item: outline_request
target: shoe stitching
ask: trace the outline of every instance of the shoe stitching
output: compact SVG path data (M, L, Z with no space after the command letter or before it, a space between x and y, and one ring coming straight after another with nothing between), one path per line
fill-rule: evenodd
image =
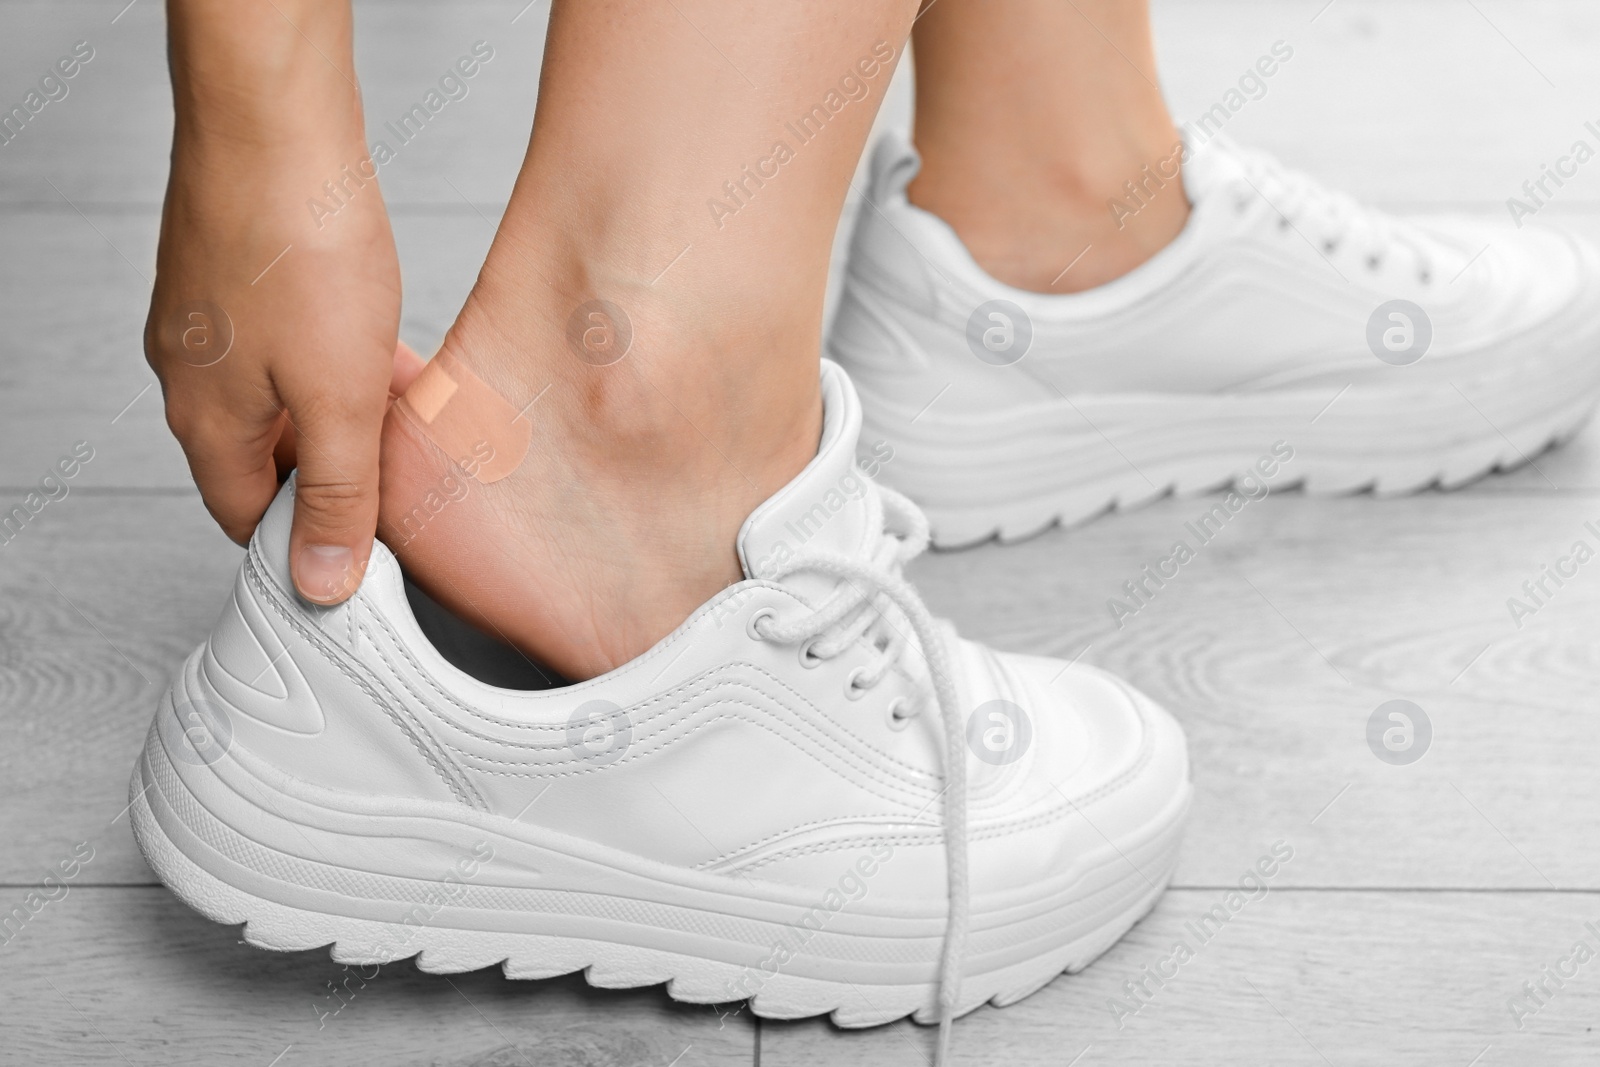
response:
M742 688L765 697L781 707L792 707L774 699L764 690L741 679L718 679L709 684L685 687L683 692L661 694L628 710L661 705L634 723L630 718L630 727L643 726L683 711L684 705L722 686ZM580 756L534 762L498 759L460 746L444 738L439 744L465 759L508 767L528 767L526 772L483 770L503 776L537 778L546 773L565 775L563 768L572 763L585 764L588 769L599 769ZM842 756L858 770L880 771L882 762L869 761L811 724L811 716L798 715L784 718L797 735ZM565 741L566 724L518 724L529 729L560 731L562 739L543 745L485 736L448 721L444 723L476 740L504 748L520 749L531 753L556 753L569 748ZM773 717L767 707L729 697L697 705L700 710L726 703L748 707L759 717L746 720L768 730L792 745L794 740L776 732L764 720ZM916 789L917 768L876 749L870 749L906 772L896 776L899 784ZM664 750L689 736L668 737L662 745L636 753L632 751L614 763L626 762L642 755ZM397 680L417 700L426 704L426 698L413 689L408 680L397 675ZM781 681L754 664L740 664L782 685ZM668 730L653 731L651 738L666 737ZM715 668L706 675L733 669L724 666ZM452 706L460 707L459 702L447 697ZM808 700L805 707L815 710ZM851 733L851 740L862 740Z
M969 841L995 840L1014 836L1058 822L1064 822L1083 808L1096 804L1133 785L1153 756L1152 751L1142 751L1135 764L1112 781L1081 797L1051 804L1047 811L1023 818L1012 818L975 822L969 829ZM718 860L706 861L696 867L704 867L714 863L734 861L785 835L801 833L830 821L844 821L842 816L840 820L824 820L791 828L731 850ZM843 844L822 842L795 846L751 862L745 869L753 869L789 858L847 846ZM883 814L871 814L862 818L883 818ZM938 837L936 826L933 833L925 836ZM879 840L884 838L873 837L868 840Z
M809 832L833 826L846 826L866 820L903 819L898 813L882 812L866 812L814 820L771 833L764 837L729 850L721 857L696 864L694 869L702 869L718 863L735 861L742 855L747 855L789 835Z
M874 843L884 843L910 847L942 844L942 836L936 826L929 833L917 834L903 833L863 837L859 836L835 841L818 842L801 846L739 865L730 873L755 871L783 860L824 853L858 849Z
M630 718L630 727L639 728L681 709L683 704L722 685L742 687L771 699L771 694L741 677L730 680L718 676L743 668L774 684L815 716L826 715L804 695L767 669L748 661L715 666L674 689L656 695L625 710L629 711L651 709L636 722ZM444 689L416 659L379 613L371 612L371 618L427 688L443 702L470 717L512 730L555 731L563 740L540 750L563 748L567 723L535 723L500 719L478 711ZM908 762L871 744L867 739L840 725L845 734L901 772L903 780L927 774ZM446 720L444 724L478 741L499 746L523 749L532 748L534 743L501 738L478 732L461 723ZM473 753L447 741L438 742L457 754L509 766L516 765L515 761L498 760ZM391 672L412 696L427 707L428 697L414 688L410 679L391 668ZM819 730L809 735L802 731L801 736L810 736L852 758L852 752ZM869 769L878 769L879 762L853 757ZM810 725L811 715L793 716L803 728ZM773 699L779 706L793 708L793 704ZM379 655L387 661L389 655L380 647ZM561 760L539 766L562 766ZM584 762L581 757L574 757L574 762ZM521 777L538 777L535 772ZM691 636L692 630L680 636Z
M411 652L408 646L379 613L373 612L374 620L409 667L442 702L458 710L468 717L494 726L515 730L550 730L565 731L566 723L539 723L500 718L472 706L441 686L431 672L424 668ZM475 738L496 744L517 744L488 734L479 733L461 723L449 723L453 728ZM679 642L695 636L695 627L689 627L671 636L658 647L664 651ZM734 597L742 597L754 591L754 587L734 593ZM379 654L388 660L388 655L379 647ZM659 695L650 700L662 699Z
M380 694L376 683L365 678L340 655L330 653L325 635L314 632L280 603L280 595L268 581L253 541L245 562L246 578L279 617L373 701L404 734L460 801L470 806L487 809L487 805L457 767L455 772L464 779L459 782L449 773L438 755L429 749L416 734L417 729L427 734L426 728L416 723L416 730Z
M453 752L474 764L474 769L495 776L520 778L567 777L574 773L582 773L616 767L662 752L670 745L691 738L694 733L723 719L733 719L751 724L770 733L789 744L794 743L760 718L748 718L720 713L698 723L660 747L641 752L636 745L618 759L601 767L587 762L580 756L550 764L561 769L568 763L586 764L575 771L559 769L541 773L535 770L517 771L475 766L479 763L496 764L509 767L525 765L464 751L445 743ZM847 782L890 803L907 804L905 797L883 792L881 787L890 783L868 780L852 780L846 776ZM818 764L837 774L839 769L816 752L793 746ZM763 710L755 706L731 700L724 703L751 708L759 716ZM940 790L931 786L927 787L928 795L937 796Z

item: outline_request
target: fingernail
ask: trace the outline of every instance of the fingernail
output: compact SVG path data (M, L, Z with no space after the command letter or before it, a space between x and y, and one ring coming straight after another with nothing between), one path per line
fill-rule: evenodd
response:
M296 572L297 584L302 595L311 600L319 602L331 602L341 599L353 591L359 585L360 577L355 572L353 551L348 547L331 545L306 545L300 550Z

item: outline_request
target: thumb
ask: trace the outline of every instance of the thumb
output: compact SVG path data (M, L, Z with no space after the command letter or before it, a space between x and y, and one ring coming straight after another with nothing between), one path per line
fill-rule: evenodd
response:
M386 398L379 394L376 403L326 396L297 410L291 400L290 415L295 422L298 471L290 549L291 573L299 594L314 603L329 605L343 602L359 588L370 554L378 516L379 450Z

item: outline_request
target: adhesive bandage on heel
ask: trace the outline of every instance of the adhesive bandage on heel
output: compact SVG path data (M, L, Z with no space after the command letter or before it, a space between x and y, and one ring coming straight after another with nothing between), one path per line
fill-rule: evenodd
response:
M530 445L532 425L526 416L463 364L441 353L433 357L400 399L398 407L425 435L470 476L486 484L508 476L520 465Z

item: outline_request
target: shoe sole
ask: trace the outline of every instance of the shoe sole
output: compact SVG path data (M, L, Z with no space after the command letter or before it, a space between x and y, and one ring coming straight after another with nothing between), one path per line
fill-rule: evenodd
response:
M861 897L857 914L848 905L801 941L793 956L771 973L776 946L794 944L803 913L817 913L816 893L747 880L748 894L730 877L656 866L657 881L567 849L527 825L467 808L420 802L382 802L339 794L343 808L235 748L209 766L174 762L155 724L130 784L132 826L141 852L164 883L190 907L220 924L244 925L243 940L263 948L296 952L330 945L333 960L350 965L383 964L415 956L420 971L453 974L499 965L507 978L547 978L581 971L596 988L629 988L662 984L676 1001L714 1005L748 999L755 1014L780 1020L827 1014L842 1027L878 1026L910 1015L920 1022L937 1021L935 966L945 919L923 905ZM1043 893L974 915L960 1010L1015 1003L1061 974L1081 971L1152 909L1171 876L1191 791L1187 782L1142 834L1119 841ZM458 856L469 839L492 843L494 859L508 859L492 885L460 877L416 877L417 855Z
M1498 382L1499 391L1447 389L1413 393L1352 387L1337 397L1306 392L1208 397L1143 396L1066 398L993 415L941 418L936 408L918 412L863 389L864 441L887 440L895 450L881 477L918 503L929 517L935 546L946 548L1022 540L1056 525L1075 526L1111 510L1129 510L1168 495L1193 496L1234 486L1282 441L1295 452L1267 481L1275 491L1298 486L1310 495L1333 496L1369 491L1384 496L1458 487L1494 471L1512 470L1578 433L1596 407L1596 383L1568 381L1561 405L1534 391L1520 397Z

